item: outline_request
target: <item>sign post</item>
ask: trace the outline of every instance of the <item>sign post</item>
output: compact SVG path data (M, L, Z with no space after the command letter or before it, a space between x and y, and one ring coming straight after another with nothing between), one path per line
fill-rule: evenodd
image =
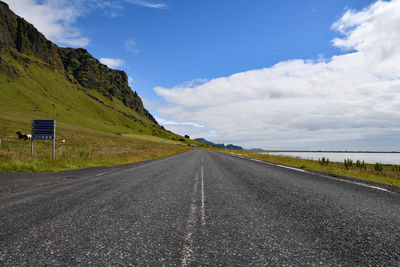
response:
M53 140L52 151L52 155L53 161L55 158L55 137L56 121L54 120L32 120L32 129L31 150L31 156L35 155L34 154L34 140Z

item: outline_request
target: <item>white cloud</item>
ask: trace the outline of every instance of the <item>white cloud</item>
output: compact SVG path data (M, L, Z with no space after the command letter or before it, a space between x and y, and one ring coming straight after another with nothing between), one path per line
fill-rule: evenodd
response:
M82 47L88 45L90 39L84 36L79 29L73 26L78 18L83 15L84 9L81 8L79 1L75 1L71 2L66 0L59 0L55 1L47 0L42 1L26 0L4 0L16 14L23 17L32 24L49 39L54 42L61 45L69 45L77 47L77 46Z
M86 15L94 10L102 10L104 15L108 17L113 18L120 16L124 8L122 3L125 2L141 6L160 9L167 8L167 5L163 3L157 3L146 0L3 0L8 4L11 10L32 24L51 41L62 46L85 47L90 43L90 39L75 25L79 18ZM140 51L134 47L134 43L127 43L129 51L136 53Z
M181 135L184 135L189 133L192 134L191 137L200 136L207 138L209 138L215 136L215 131L211 130L205 128L205 126L195 122L189 121L180 121L180 122L168 120L158 117L156 117L157 122L161 125L165 127L165 128Z
M128 82L130 87L133 87L134 86L134 82L135 82L133 78L129 76L128 77Z
M139 53L139 49L136 47L136 43L135 40L131 39L129 39L125 41L124 46L126 50L134 54L135 54Z
M100 58L100 62L103 64L104 64L113 69L115 69L124 65L124 61L120 59L116 58Z
M125 0L126 2L137 5L151 8L162 9L167 7L167 5L163 3L156 3L151 1L145 0Z
M269 68L253 70L215 79L199 84L180 85L172 88L155 87L155 91L171 104L158 109L159 116L178 122L191 121L217 133L211 140L217 142L234 143L248 147L312 149L370 149L389 150L400 149L400 63L400 0L395 0L390 2L379 1L359 12L348 10L332 27L341 33L344 37L334 39L333 44L350 52L327 59L321 56L316 60L294 60L281 62ZM192 136L193 127L187 127L186 132Z
M198 128L204 128L204 125L198 124L199 123L189 122L178 122L167 120L161 118L157 118L157 120L160 124L165 126L172 125L184 125L193 127Z

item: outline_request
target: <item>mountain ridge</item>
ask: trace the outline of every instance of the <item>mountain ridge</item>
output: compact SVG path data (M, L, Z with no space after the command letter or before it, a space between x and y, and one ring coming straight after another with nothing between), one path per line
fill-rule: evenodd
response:
M239 146L231 144L226 145L224 144L216 144L203 138L197 138L193 140L209 145L219 148L225 149L238 150L243 150L243 148Z

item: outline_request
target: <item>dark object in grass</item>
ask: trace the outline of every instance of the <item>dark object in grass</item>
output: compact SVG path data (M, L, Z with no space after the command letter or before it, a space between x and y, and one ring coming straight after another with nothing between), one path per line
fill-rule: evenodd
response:
M31 135L29 134L23 134L19 131L16 132L16 133L18 136L19 140L24 139L24 140L31 139Z
M380 172L384 169L383 168L382 164L377 162L378 163L375 163L374 169L379 172Z

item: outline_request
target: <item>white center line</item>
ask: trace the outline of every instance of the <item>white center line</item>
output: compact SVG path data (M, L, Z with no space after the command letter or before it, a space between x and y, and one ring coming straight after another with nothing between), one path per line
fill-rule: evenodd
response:
M205 226L205 201L204 184L204 169L202 164L201 169L201 215L202 225Z
M186 232L184 241L184 245L182 253L183 257L182 256L181 266L189 266L192 259L193 249L193 240L192 238L196 221L196 213L197 209L196 200L198 188L198 173L196 173L194 186L191 203L189 216L187 221Z

